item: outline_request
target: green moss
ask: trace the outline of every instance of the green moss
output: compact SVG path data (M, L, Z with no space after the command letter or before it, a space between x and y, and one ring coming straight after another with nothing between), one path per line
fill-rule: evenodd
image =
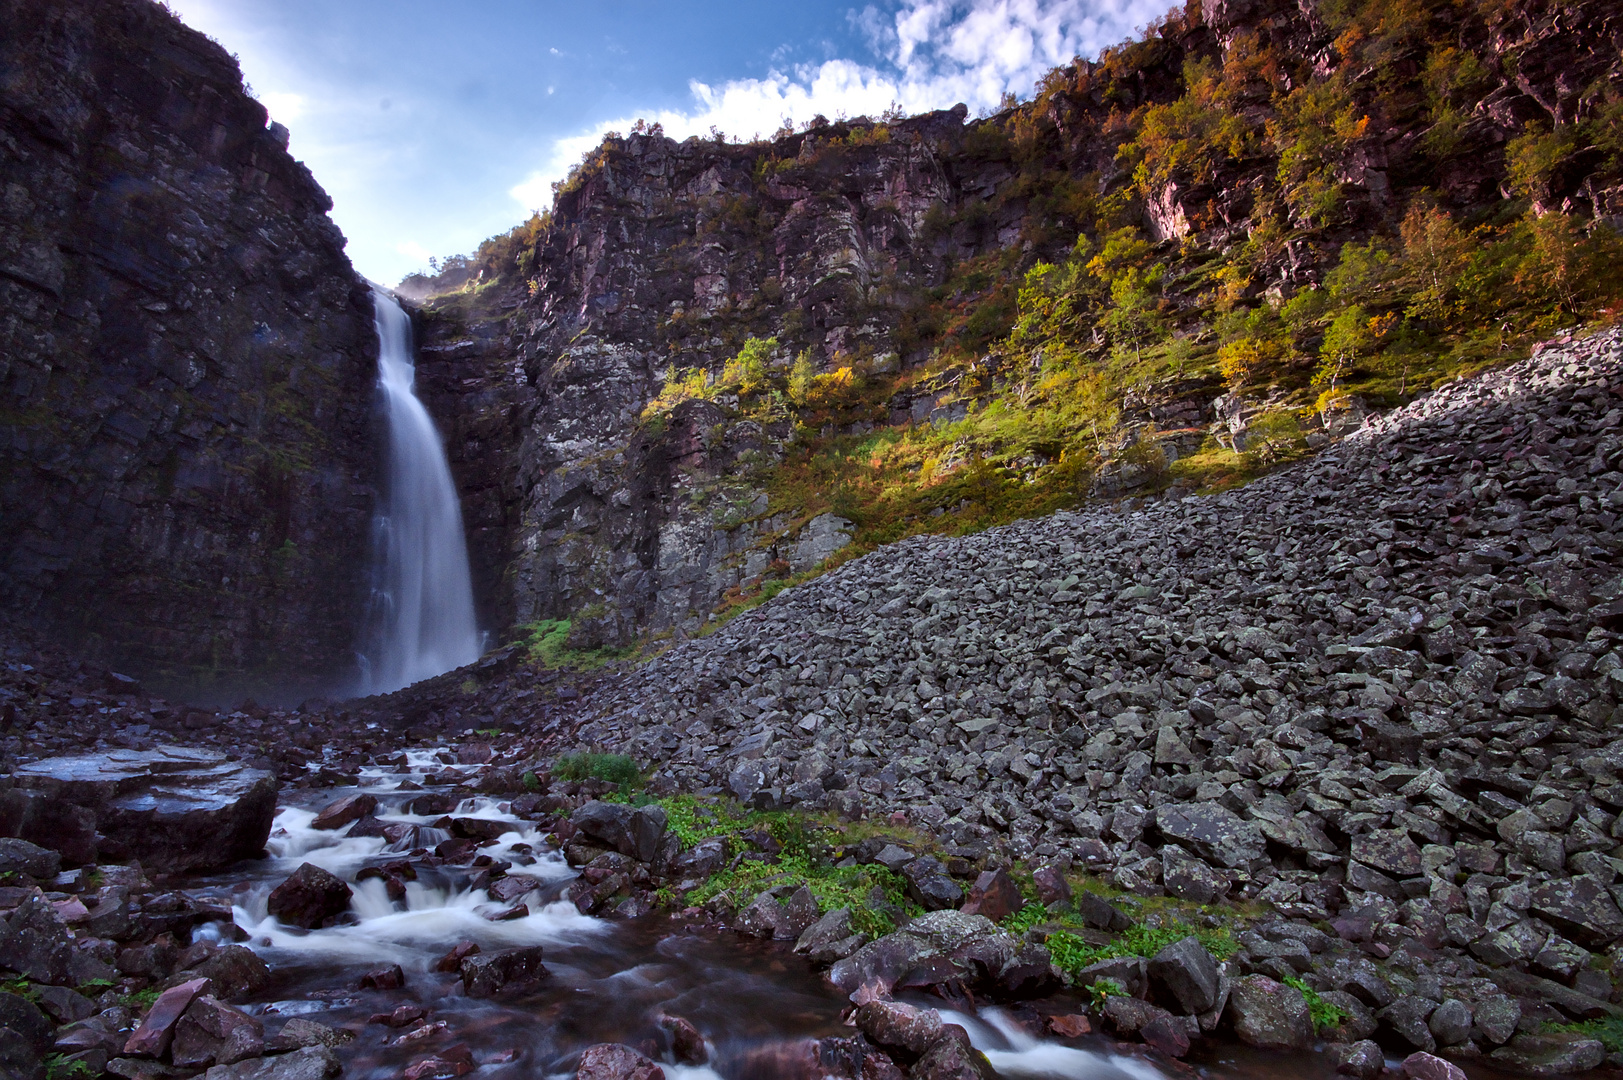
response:
M1556 1024L1547 1023L1543 1026L1545 1031L1555 1033L1572 1033L1601 1041L1608 1053L1623 1052L1623 1017L1609 1016L1602 1018L1580 1022Z

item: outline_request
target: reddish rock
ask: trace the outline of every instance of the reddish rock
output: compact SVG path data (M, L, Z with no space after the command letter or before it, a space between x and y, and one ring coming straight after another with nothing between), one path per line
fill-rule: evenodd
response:
M1423 1050L1407 1056L1402 1063L1403 1076L1409 1080L1467 1080L1465 1072L1458 1066Z
M1024 907L1025 901L1016 884L1005 869L981 872L970 891L969 898L960 910L967 914L979 914L998 924Z
M406 982L403 969L397 964L367 972L362 975L358 985L358 989L391 990L402 988Z
M598 1044L587 1049L583 1054L574 1080L665 1080L666 1074L661 1067L630 1047L620 1044Z
M658 1023L671 1037L673 1055L679 1064L702 1065L708 1060L708 1051L702 1035L692 1023L683 1018L669 1015L660 1015Z
M1190 1050L1190 1041L1187 1027L1181 1019L1169 1016L1160 1016L1151 1020L1140 1029L1138 1034L1148 1046L1173 1058L1183 1058Z
M1087 1016L1082 1014L1067 1014L1069 1015L1050 1016L1047 1021L1049 1029L1055 1034L1065 1038L1076 1038L1092 1033L1092 1025Z
M227 1065L250 1058L262 1056L265 1050L264 1029L260 1020L205 994L195 998L175 1026L170 1052L171 1061L178 1067L206 1068L216 1065Z
M375 812L378 806L378 800L372 794L358 793L340 799L330 804L317 814L311 823L311 828L319 830L336 830Z
M347 910L352 894L351 887L331 873L310 863L304 863L269 895L268 912L286 923L308 929L318 928L326 920Z
M373 1014L368 1020L368 1024L381 1024L395 1028L405 1027L423 1021L428 1015L427 1009L421 1005L402 1004L390 1013Z
M446 954L437 960L434 966L434 971L444 973L455 973L461 970L462 961L466 958L480 953L481 949L478 944L470 941L459 942Z
M175 1027L195 999L212 989L211 981L205 978L191 980L164 991L157 999L140 1025L125 1043L124 1053L132 1056L159 1057L168 1049L173 1037Z
M1056 866L1042 866L1033 871L1033 881L1040 901L1046 905L1067 904L1072 901L1072 890L1062 871Z

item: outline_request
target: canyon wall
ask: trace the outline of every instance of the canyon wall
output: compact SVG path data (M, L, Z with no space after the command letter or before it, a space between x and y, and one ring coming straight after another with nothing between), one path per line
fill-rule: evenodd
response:
M344 256L344 238L327 216L331 201L287 148L287 135L246 92L236 62L220 46L144 0L0 1L0 281L0 603L27 622L145 677L222 692L287 674L310 685L346 675L353 662L376 468L373 391L376 351L370 296Z
M1077 480L1076 497L1130 495L1143 481L1127 450L1146 441L1159 461L1217 443L1237 450L1264 394L1229 394L1212 361L1215 316L1232 308L1265 310L1321 284L1348 244L1395 237L1406 209L1431 204L1470 224L1521 213L1509 187L1506 145L1530 123L1559 126L1594 112L1619 83L1620 24L1609 4L1430 5L1400 26L1368 5L1354 27L1331 25L1313 3L1206 0L1094 62L1080 60L1046 78L1034 101L973 122L963 108L907 119L823 121L748 144L692 138L678 143L653 130L610 136L559 189L550 212L440 276L406 283L423 296L424 386L465 490L483 614L496 628L570 617L575 646L624 646L643 634L693 634L741 592L814 567L853 536L838 495L858 468L790 483L782 463L839 450L841 437L950 424L1032 377L1043 355L1005 347L1020 278L1041 260L1064 263L1081 233L1097 253L1110 239L1100 221L1125 228L1165 265L1156 315L1207 358L1204 369L1113 386L1121 421L1108 437L1073 437L1104 460ZM748 403L724 389L646 412L674 367L720 374L750 337L777 339L767 367L777 386L802 352L826 375L850 367L870 388L856 407L822 411ZM1582 154L1535 193L1534 208L1619 221L1623 184ZM1027 483L1065 456L1042 447L999 461L1000 483ZM1157 144L1143 133L1152 106L1195 102L1161 115L1166 162L1134 168ZM943 471L992 454L967 445L944 454ZM1314 183L1333 195L1331 213L1310 206ZM1356 426L1360 403L1324 438ZM1245 263L1232 285L1213 269ZM927 513L950 516L965 503L945 501ZM1099 331L1087 348L1108 368ZM1469 74L1437 83L1447 63ZM1217 89L1194 91L1204 71Z

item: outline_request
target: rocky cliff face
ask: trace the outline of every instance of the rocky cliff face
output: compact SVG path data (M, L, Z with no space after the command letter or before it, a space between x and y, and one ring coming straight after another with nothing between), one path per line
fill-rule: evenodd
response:
M369 296L343 254L344 239L326 215L330 202L247 92L233 58L156 5L135 0L78 0L48 4L4 0L0 16L0 368L0 594L12 611L118 663L194 685L291 671L319 679L352 662L376 456L372 428L376 347Z
M466 489L485 612L496 626L572 616L576 645L625 644L641 633L693 633L738 590L815 565L850 539L852 523L839 516L839 490L861 482L853 434L938 428L984 409L1048 363L1042 352L1007 347L1020 277L1040 260L1065 261L1080 232L1098 254L1113 235L1134 235L1166 270L1150 303L1173 337L1207 356L1205 371L1152 379L1134 373L1112 390L1120 426L1021 453L964 439L940 453L938 475L995 457L999 483L1032 485L1055 463L1099 454L1071 483L1075 498L1130 495L1204 444L1239 451L1270 390L1228 394L1210 355L1234 333L1213 333L1218 314L1253 305L1266 318L1294 294L1319 287L1348 243L1396 236L1405 211L1424 202L1474 223L1514 216L1505 146L1531 122L1560 125L1595 113L1617 75L1618 22L1608 5L1519 3L1461 11L1434 4L1395 23L1370 4L1325 16L1314 4L1206 0L1133 44L1051 74L1032 103L974 123L959 109L896 122L816 123L806 131L747 146L639 133L608 139L560 189L549 217L483 268L463 264L439 283L456 291L428 299L423 318L432 407L451 427L453 464ZM723 391L645 415L671 367L719 373L750 336L778 341L768 365L778 384L802 351L824 375L848 367L870 387L858 406L816 414ZM1581 153L1544 177L1534 205L1598 218L1616 214L1618 178ZM1122 333L1097 329L1071 345L1099 360L1140 349ZM1282 347L1304 392L1322 327ZM1309 439L1319 445L1357 427L1364 407L1355 400ZM794 491L781 465L821 454L830 467ZM927 513L950 515L969 503L947 500ZM1100 328L1116 301L1104 288Z

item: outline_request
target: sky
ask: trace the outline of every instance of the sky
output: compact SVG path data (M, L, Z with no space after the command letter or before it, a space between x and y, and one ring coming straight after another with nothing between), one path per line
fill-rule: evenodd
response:
M1006 91L1028 99L1044 71L1125 39L1169 7L1167 0L884 0L858 5L828 0L664 0L238 0L167 0L170 10L238 56L249 88L291 132L290 148L335 200L332 216L349 240L349 256L363 275L390 284L428 265L429 257L465 253L551 203L551 187L608 131L628 132L637 118L660 122L675 139L717 131L744 139L772 133L788 118L877 116L894 104L911 114L964 102L974 115L993 112Z

